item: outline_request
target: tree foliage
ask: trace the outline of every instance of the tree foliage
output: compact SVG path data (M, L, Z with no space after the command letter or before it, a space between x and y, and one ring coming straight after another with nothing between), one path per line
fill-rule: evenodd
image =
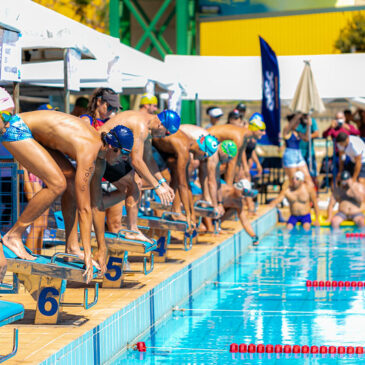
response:
M109 1L103 0L32 0L38 3L84 24L101 32L108 33L109 23Z
M347 24L340 32L339 36L335 43L335 48L338 49L341 53L360 52L365 52L365 17L362 13L357 13Z

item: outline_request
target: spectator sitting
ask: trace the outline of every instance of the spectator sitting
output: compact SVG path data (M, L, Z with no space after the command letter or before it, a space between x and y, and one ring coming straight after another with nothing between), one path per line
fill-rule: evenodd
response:
M82 115L87 113L89 100L85 97L78 97L75 102L74 108L72 112L71 111L71 115L73 115L77 117L79 117Z
M205 127L206 129L216 125L219 121L219 119L223 116L223 112L221 108L214 106L207 108L206 112L210 119L210 123Z

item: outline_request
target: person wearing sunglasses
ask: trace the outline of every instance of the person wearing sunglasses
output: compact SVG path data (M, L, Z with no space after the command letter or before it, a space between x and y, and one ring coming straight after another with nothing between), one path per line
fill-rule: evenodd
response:
M119 112L122 108L120 104L119 95L115 93L112 89L108 88L97 88L93 93L90 99L87 109L87 113L79 116L84 120L98 130L111 116Z
M311 204L312 202L316 218L312 225L319 226L319 209L315 190L313 186L305 182L305 175L302 171L298 170L293 175L287 188L282 190L278 197L268 204L270 207L274 207L281 203L285 198L289 201L290 217L287 222L287 229L291 230L296 227L297 222L301 224L304 230L308 231L311 227L312 223L311 214Z
M29 202L16 223L5 235L1 241L20 258L30 260L34 258L25 251L22 241L22 235L27 227L46 210L58 197L62 195L62 208L67 239L66 246L66 251L77 255L85 261L86 270L84 274L88 283L93 278L93 265L100 268L96 262L92 261L90 241L92 220L91 199L91 192L94 188L91 184L97 159L108 159L111 164L119 160L121 155L120 148L132 149L133 141L127 147L116 141L111 133L101 135L93 128L76 117L61 112L45 110L22 113L18 115L13 115L14 104L9 94L4 89L0 89L0 140L17 161L31 173L40 178L45 185ZM79 222L83 251L80 250L77 234L77 217ZM76 171L71 163L66 156L76 161ZM119 136L121 131L112 129ZM132 137L132 131L127 131Z
M171 110L166 110L156 115L135 111L124 111L113 116L99 129L99 133L107 132L119 125L126 126L133 132L134 138L134 144L130 156L130 163L136 173L134 180L127 183L123 181L124 171L116 169L113 175L105 178L116 186L118 190L123 189L128 189L128 184L133 184L134 195L127 199L126 202L128 229L136 233L129 232L124 236L129 239L150 240L139 231L137 223L139 195L142 188L143 182L153 189L166 206L173 201L173 195L163 185L165 180L157 180L144 160L144 147L146 140L152 137L157 137L161 138L167 135L176 133L180 126L180 118L178 114ZM121 199L126 195L123 194L118 197Z

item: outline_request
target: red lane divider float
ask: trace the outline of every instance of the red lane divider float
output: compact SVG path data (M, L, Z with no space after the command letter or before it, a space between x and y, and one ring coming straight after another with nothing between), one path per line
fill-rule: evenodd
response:
M365 238L365 233L346 233L346 238Z
M136 347L136 349L140 352L146 352L146 347L145 342L137 342Z
M365 287L365 283L361 281L326 281L308 280L306 281L306 285L309 289L309 287L318 288L316 287L323 288L344 288L342 287L349 288L359 288L361 289Z
M361 346L357 346L356 348L352 346L338 346L337 348L334 346L321 346L319 347L314 345L310 347L306 345L301 346L297 345L284 345L276 344L278 345L266 344L268 345L260 344L257 345L253 344L248 344L250 345L232 343L230 346L230 352L233 353L274 353L283 353L288 354L292 353L297 354L301 353L306 354L328 354L364 354L364 348Z

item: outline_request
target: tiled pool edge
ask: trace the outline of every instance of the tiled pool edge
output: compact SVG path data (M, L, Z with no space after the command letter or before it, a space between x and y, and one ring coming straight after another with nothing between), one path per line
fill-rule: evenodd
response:
M249 247L251 241L245 231L241 230L214 248L203 256L159 284L148 292L137 299L108 318L103 322L77 339L73 341L41 363L41 365L60 364L74 365L85 364L93 364L98 365L106 362L140 334L150 327L153 332L154 323L169 312L171 308L181 301L197 289L207 280L212 280L215 276L219 277L219 273L223 270ZM277 218L275 208L267 212L252 223L255 232L260 237L272 228L276 223Z

